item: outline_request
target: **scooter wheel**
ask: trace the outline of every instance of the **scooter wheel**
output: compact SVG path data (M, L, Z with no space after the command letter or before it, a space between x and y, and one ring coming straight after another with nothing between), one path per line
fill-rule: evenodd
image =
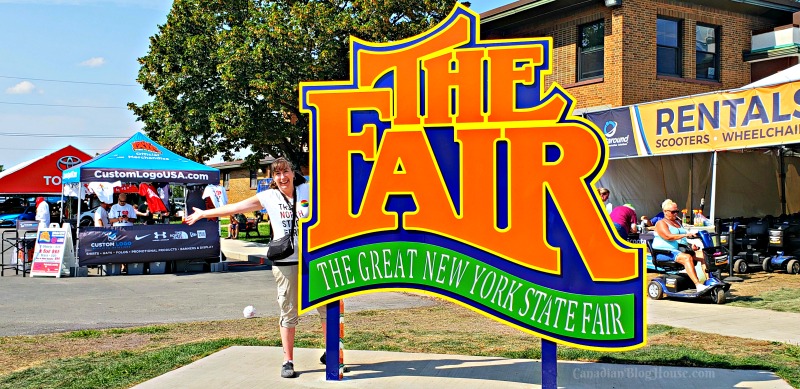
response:
M762 262L762 267L763 271L768 272L772 272L773 270L771 267L771 258L765 258Z
M744 259L737 259L734 264L734 269L736 273L744 274L747 273L748 269L748 265Z
M663 288L661 284L656 281L651 281L648 286L648 295L651 299L658 300L662 299L664 297Z
M791 259L787 264L787 272L790 274L800 274L800 262L795 259Z
M726 300L726 293L724 289L720 287L716 287L718 288L714 288L710 293L710 296L714 303L719 304L724 304Z

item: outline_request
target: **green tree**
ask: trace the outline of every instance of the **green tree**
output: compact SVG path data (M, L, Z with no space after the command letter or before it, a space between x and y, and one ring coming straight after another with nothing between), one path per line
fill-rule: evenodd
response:
M349 79L349 40L351 35L373 42L387 42L405 38L427 30L447 16L455 4L455 0L366 0L358 1L314 0L286 0L270 1L248 0L175 0L166 22L150 40L149 53L138 60L142 63L137 80L154 99L142 105L129 103L148 135L164 145L192 159L204 161L221 151L228 160L236 152L249 147L254 153L247 158L251 167L267 155L286 156L300 164L307 164L308 120L299 110L298 85L301 81Z

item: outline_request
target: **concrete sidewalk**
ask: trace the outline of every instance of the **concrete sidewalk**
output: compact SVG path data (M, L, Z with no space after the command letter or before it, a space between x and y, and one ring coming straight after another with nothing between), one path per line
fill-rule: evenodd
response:
M690 301L664 300L655 301L648 298L647 313L647 324L660 324L714 334L787 343L800 346L800 314L714 304Z
M389 389L412 388L456 388L460 389L511 388L541 387L541 363L536 360L433 354L421 354L354 350L345 352L345 363L350 369L343 382L325 381L325 367L318 362L321 350L295 349L295 366L298 376L293 379L282 379L279 374L283 351L277 347L254 347L236 346L221 351L188 365L138 385L136 389L165 388L308 388L376 388ZM792 388L773 373L767 371L627 365L558 361L558 386L572 388L641 388L645 387L674 388L742 387L753 388Z
M259 262L255 259L266 254L267 248L267 244L258 243L235 239L223 239L221 241L221 250L227 261L248 261Z

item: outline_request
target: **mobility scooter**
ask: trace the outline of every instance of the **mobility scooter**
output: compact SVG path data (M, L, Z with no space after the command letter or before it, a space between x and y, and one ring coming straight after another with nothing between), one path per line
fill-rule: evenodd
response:
M684 266L671 259L664 259L664 255L672 257L670 252L651 248L651 241L646 242L656 269L665 273L650 281L646 291L650 298L657 300L667 297L690 299L696 299L708 297L717 304L724 304L726 299L726 293L730 288L730 284L719 280L719 271L728 266L728 254L724 247L714 246L709 233L701 230L698 234L704 245L703 252L705 256L706 274L707 279L703 283L709 287L698 293L695 286L687 274L683 273Z
M720 238L722 246L728 247L729 243L729 239L733 239L732 259L734 272L742 274L763 268L764 261L771 257L768 237L772 221L771 217L767 217L762 219L752 220L746 223L740 223L736 221L732 221L728 223L722 223L720 230L721 232ZM734 232L733 238L729 236L728 226L733 226Z
M769 230L769 248L775 251L775 255L764 259L762 263L763 270L769 272L776 270L783 270L790 274L800 274L800 223L794 221L781 224L776 227Z

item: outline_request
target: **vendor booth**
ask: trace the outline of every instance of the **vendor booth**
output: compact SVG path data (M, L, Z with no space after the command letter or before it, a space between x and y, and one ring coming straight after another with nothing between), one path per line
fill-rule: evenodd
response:
M165 148L141 133L137 133L129 139L105 153L91 160L63 171L64 192L82 196L88 188L108 186L114 187L117 193L126 191L137 185L146 199L146 190L177 184L186 185L186 204L189 209L193 206L204 208L206 203L202 198L202 191L207 185L219 185L219 170L187 159ZM184 224L169 224L166 218L162 223L148 224L118 223L110 227L80 227L77 233L78 239L76 253L80 266L106 264L134 264L128 269L139 269L142 263L161 263L180 260L205 260L209 262L218 261L220 256L219 221L202 220L191 226ZM114 218L118 216L109 211L109 217Z
M608 139L610 158L608 168L597 184L611 190L613 204L632 203L638 214L652 216L659 212L661 202L669 197L688 210L703 209L710 220L721 217L780 215L800 212L800 159L797 152L800 148L800 81L794 81L773 85L765 85L697 95L594 112L585 115L600 128ZM772 78L781 81L786 77Z
M17 274L21 272L24 276L29 269L33 251L33 237L36 232L34 197L44 196L49 205L52 222L58 222L61 207L60 199L62 184L62 171L85 161L91 160L91 156L72 146L66 146L54 152L19 164L0 172L0 197L4 198L0 206L0 225L3 229L0 241L0 277L7 270L12 270Z
M17 165L0 172L0 195L5 196L19 194L34 196L35 195L61 195L62 171L91 159L92 157L72 146L67 146L52 153Z

